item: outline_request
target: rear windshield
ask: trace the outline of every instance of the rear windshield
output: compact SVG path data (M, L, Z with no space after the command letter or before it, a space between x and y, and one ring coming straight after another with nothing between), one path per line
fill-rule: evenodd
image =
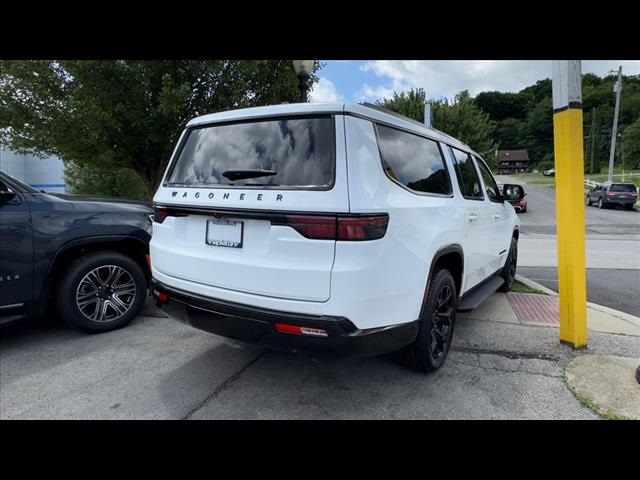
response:
M626 192L636 192L636 188L635 185L631 184L612 184L610 187L609 191Z
M195 128L189 131L178 156L167 177L167 185L194 186L256 186L315 189L328 189L333 186L335 174L334 135L334 124L331 116L319 117L282 118ZM248 169L250 178L238 178L229 172ZM250 173L254 170L269 171L268 175L258 176L261 172Z

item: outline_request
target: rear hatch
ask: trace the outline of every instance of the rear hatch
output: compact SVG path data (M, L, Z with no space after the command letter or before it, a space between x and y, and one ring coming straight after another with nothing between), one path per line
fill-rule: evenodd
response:
M637 192L635 184L612 184L608 190L607 197L611 200L624 201L629 202L637 200Z
M161 187L154 199L156 210L151 252L153 268L163 274L201 284L241 292L279 298L322 302L330 299L330 280L335 251L336 213L349 211L344 152L343 116L324 114L319 115L255 118L249 120L199 125L185 131Z

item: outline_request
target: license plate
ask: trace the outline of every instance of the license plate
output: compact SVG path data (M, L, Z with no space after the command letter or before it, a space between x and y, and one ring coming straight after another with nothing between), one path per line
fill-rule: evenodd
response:
M243 222L223 219L207 219L206 238L205 240L207 245L216 246L236 248L242 248L243 244Z

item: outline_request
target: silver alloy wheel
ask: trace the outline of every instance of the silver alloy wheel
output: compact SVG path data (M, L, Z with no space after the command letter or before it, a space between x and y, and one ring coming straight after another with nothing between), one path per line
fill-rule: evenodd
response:
M123 316L131 309L136 297L136 285L132 276L125 268L114 265L102 265L88 272L81 280L76 291L76 304L81 313L89 320L97 322L105 322L117 320Z

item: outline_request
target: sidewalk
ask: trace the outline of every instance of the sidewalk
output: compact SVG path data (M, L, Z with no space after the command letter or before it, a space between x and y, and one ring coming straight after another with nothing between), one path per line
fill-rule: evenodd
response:
M599 348L593 353L588 346L585 350L572 350L574 356L565 364L564 378L567 386L582 405L589 408L605 418L623 418L640 419L640 386L635 379L635 370L640 364L640 351L636 351L629 356L613 356ZM517 280L546 294L502 293L495 293L475 310L458 314L459 319L469 321L489 321L523 326L559 329L557 293L537 283L518 275ZM590 338L600 333L618 335L628 337L640 337L640 317L635 316L592 303L587 303L587 326Z

